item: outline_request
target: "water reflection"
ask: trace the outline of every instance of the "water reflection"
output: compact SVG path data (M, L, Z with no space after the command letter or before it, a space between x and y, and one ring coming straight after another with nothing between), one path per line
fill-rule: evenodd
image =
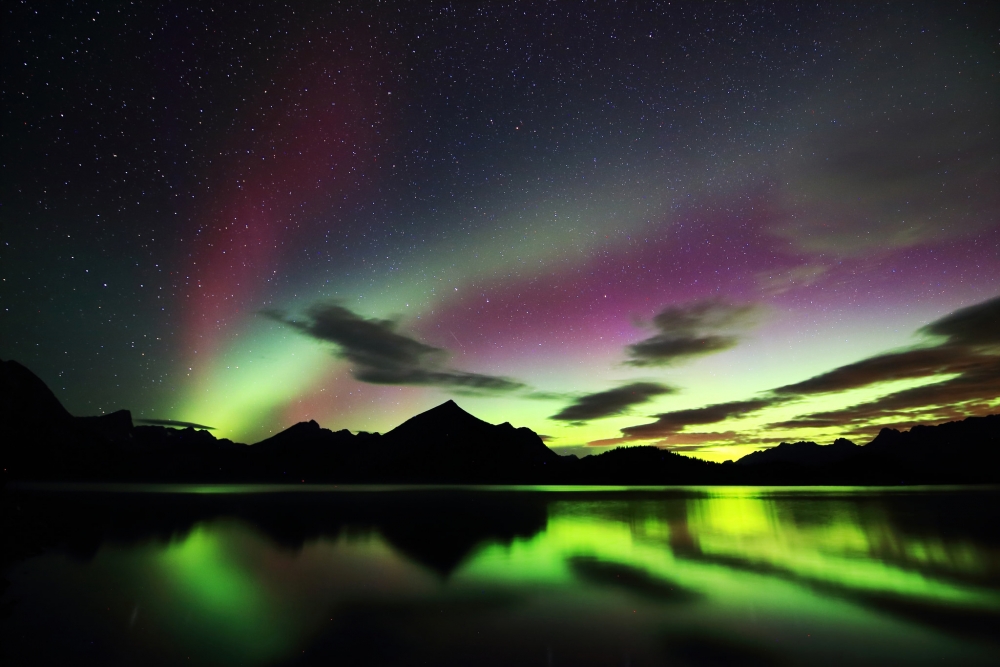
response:
M702 489L592 491L399 489L273 493L91 493L16 492L5 497L18 545L41 553L19 558L5 569L3 645L17 664L311 664L336 660L350 664L649 664L948 663L991 664L1000 659L1000 507L998 490Z

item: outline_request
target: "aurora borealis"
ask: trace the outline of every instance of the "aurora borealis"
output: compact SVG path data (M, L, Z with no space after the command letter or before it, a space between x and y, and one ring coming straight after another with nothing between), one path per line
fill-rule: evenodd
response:
M780 441L851 439L864 443L883 426L904 427L996 412L1000 406L1000 36L992 3L482 3L306 3L258 7L221 2L148 4L5 3L0 231L0 358L18 360L36 372L75 415L131 409L135 418L212 425L219 436L252 443L303 419L328 427L381 432L452 397L482 419L531 427L559 453L591 453L622 444L653 444L713 460L732 459Z

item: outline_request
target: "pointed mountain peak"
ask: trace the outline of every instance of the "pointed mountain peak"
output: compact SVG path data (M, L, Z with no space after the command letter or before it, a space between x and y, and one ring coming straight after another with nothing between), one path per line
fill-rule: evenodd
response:
M427 430L448 429L459 427L466 428L470 427L493 426L487 422L476 417L463 409L454 400L449 400L437 406L415 416L404 422L391 431L396 433Z
M427 412L435 411L456 413L471 414L462 409L454 400L450 399Z
M425 417L437 420L445 419L449 420L462 419L472 419L478 421L484 421L479 419L459 406L455 401L450 399L437 406L415 416L411 419L414 419Z

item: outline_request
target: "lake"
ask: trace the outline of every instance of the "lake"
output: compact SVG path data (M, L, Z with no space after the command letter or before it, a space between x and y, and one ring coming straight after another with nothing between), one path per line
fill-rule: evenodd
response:
M5 493L6 534L14 536L4 567L2 643L8 664L229 665L363 664L368 665L591 665L1000 664L1000 492L999 488L441 487L21 485Z

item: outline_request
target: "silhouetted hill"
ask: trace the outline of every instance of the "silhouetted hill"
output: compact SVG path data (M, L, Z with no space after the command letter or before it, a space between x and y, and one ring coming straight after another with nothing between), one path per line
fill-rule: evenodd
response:
M919 425L905 432L886 428L882 429L876 438L864 448L865 461L871 465L899 471L903 480L918 482L945 479L957 481L983 482L1000 480L1000 415L989 415L982 417L970 417L961 421L949 422L935 426Z
M112 442L121 442L129 440L132 435L133 424L130 411L126 410L119 410L112 413L98 416L80 417L73 417L74 428L80 431L85 432Z
M619 448L582 459L558 456L530 429L482 421L449 401L407 420L386 434L326 430L314 421L300 423L252 446L216 438L206 430L134 425L127 409L96 417L73 417L39 378L15 361L0 362L0 405L2 409L0 453L5 479L46 480L241 482L589 484L825 484L1000 483L1000 416L974 417L937 426L917 426L906 433L884 428L870 444L861 447L844 439L826 447L811 442L787 443L748 455L735 463L715 464L649 446Z
M936 426L917 425L905 433L895 429L883 428L873 441L866 446L866 451L883 455L914 463L929 462L939 457L941 447L947 447L954 457L977 457L991 454L995 455L1000 448L1000 414L981 417L971 417L961 421L944 423Z
M306 422L301 422L271 437L249 447L249 454L252 465L252 478L263 481L312 482L339 482L382 481L377 472L381 467L380 461L385 458L379 434L362 432L354 434L345 429L335 432L321 427L313 420Z
M993 483L1000 481L1000 415L991 415L931 426L917 426L906 432L885 428L868 445L860 446L840 438L833 445L823 446L808 442L781 445L743 457L734 465L745 468L748 481L755 483L860 484Z
M462 409L454 401L450 400L404 422L384 435L381 444L385 477L397 481L416 479L424 481L450 481L526 483L540 482L550 477L546 467L558 465L560 457L547 447L538 435L526 428L516 428L508 423L494 425L477 418Z
M246 477L249 467L245 451L247 446L215 438L205 431L148 426L135 427L128 409L94 417L73 417L62 405L41 379L15 361L0 362L0 405L4 406L0 425L0 457L5 479L20 479L192 481Z
M775 463L785 463L814 466L839 462L860 454L861 448L850 440L839 438L831 445L823 446L811 441L805 441L794 443L781 443L775 447L765 450L754 452L735 461L737 465L757 465Z
M0 386L2 393L0 400L0 424L6 429L19 425L35 427L39 425L71 421L72 417L42 380L24 366L13 360L0 361Z
M600 454L586 457L573 464L568 477L577 483L592 484L635 484L646 485L723 483L723 465L683 456L654 446L637 446L633 447L619 447Z

